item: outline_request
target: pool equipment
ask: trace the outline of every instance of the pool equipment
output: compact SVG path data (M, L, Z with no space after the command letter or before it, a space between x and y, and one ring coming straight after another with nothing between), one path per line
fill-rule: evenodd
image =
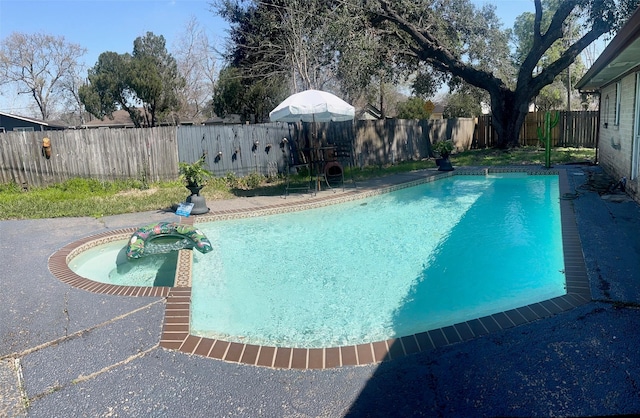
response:
M211 251L212 247L210 242L202 232L190 225L167 222L160 222L142 227L133 233L126 248L126 254L128 259L137 259L150 254L164 253L184 249L191 249L195 248L202 253L207 253ZM161 238L178 238L178 241L171 241L164 239L154 243L153 241Z

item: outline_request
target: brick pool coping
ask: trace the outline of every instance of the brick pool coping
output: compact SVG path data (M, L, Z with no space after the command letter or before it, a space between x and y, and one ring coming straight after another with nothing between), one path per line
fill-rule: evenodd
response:
M378 363L464 341L497 331L539 320L574 308L591 301L591 292L571 200L560 198L560 202L563 246L567 294L518 308L407 336L364 344L325 348L298 348L261 346L200 337L190 334L191 274L192 256L191 250L179 250L174 287L120 286L96 282L78 275L69 268L68 263L80 253L98 245L118 240L127 240L138 228L128 228L96 234L68 244L49 258L49 268L53 275L68 285L91 292L119 296L148 297L162 297L167 299L160 346L169 349L230 362L282 369L322 369ZM459 168L452 172L429 172L423 178L377 189L353 189L340 194L311 198L303 203L287 202L257 208L216 211L209 214L180 219L190 224L303 210L372 196L455 175L481 175L514 172L526 173L530 175L558 175L560 197L572 194L566 170L523 167L492 167L477 169Z

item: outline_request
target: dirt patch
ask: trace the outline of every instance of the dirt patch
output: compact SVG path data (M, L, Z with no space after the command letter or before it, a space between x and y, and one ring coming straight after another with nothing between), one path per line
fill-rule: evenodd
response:
M120 196L146 196L155 194L159 189L157 188L151 188L143 190L137 189L133 189L119 192L115 195Z

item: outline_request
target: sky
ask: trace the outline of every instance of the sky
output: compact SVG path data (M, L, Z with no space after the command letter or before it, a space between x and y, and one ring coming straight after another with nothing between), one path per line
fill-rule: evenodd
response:
M195 18L206 31L212 44L222 47L225 41L227 25L223 20L210 11L209 0L8 0L0 0L0 42L13 32L28 33L42 33L64 37L67 42L78 44L88 50L83 62L89 68L95 65L100 54L107 51L119 53L131 53L133 49L133 40L150 32L164 36L170 52L180 36L184 33L188 21ZM480 6L486 3L495 4L497 13L501 19L504 27L512 27L516 17L526 11L534 12L534 0L471 0L475 4ZM24 96L19 96L4 86L0 96L0 110L16 114L29 115Z
M534 0L470 0L477 6L481 6L485 4L492 4L496 6L496 13L501 20L504 28L512 28L516 18L518 16L525 12L535 12Z
M31 33L43 32L48 34L65 36L66 41L79 44L87 49L86 62L93 66L102 52L111 51L119 53L133 52L133 40L149 32L166 37L168 49L184 31L188 21L195 17L201 25L206 28L211 38L218 38L222 40L225 36L226 23L210 11L209 0L24 0L0 0L0 40L14 32Z
M208 35L212 44L222 46L226 35L227 23L210 11L209 0L14 0L0 0L0 40L4 39L14 32L27 33L42 33L64 37L67 42L78 44L88 50L83 60L87 68L94 67L100 54L107 51L115 52L120 54L133 52L133 41L149 32L164 36L169 51L185 31L188 22L195 18ZM3 87L4 91L0 92L0 111L31 116L23 95L18 96L10 89Z

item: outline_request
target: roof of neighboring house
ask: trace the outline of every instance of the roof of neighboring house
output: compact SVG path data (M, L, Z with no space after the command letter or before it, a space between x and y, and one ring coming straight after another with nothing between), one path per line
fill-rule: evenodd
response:
M113 112L112 119L107 116L101 119L94 119L80 126L82 128L136 128L129 114L126 110L121 109ZM180 121L179 125L194 125L194 121ZM156 126L161 126L174 125L174 123L168 122L163 122L161 123L157 123ZM144 109L138 108L139 112L144 112ZM143 122L143 128L145 125Z
M623 27L619 31L585 75L576 84L575 88L581 91L590 92L598 91L604 86L613 82L640 65L640 6L630 17Z
M203 122L204 125L231 124L241 124L242 120L241 115L237 114L228 114L223 118L216 116L210 118Z
M374 106L368 103L358 112L357 119L362 120L376 120L382 118L382 112L378 108Z
M24 121L29 123L36 124L53 129L64 129L68 127L60 123L49 122L33 118L22 116L0 111L0 116L8 118L12 118L18 120Z
M135 127L135 126L130 117L129 113L125 110L116 110L112 115L112 119L107 116L101 119L95 119L86 123L81 126L83 128L98 128L102 127L115 128L131 128Z

